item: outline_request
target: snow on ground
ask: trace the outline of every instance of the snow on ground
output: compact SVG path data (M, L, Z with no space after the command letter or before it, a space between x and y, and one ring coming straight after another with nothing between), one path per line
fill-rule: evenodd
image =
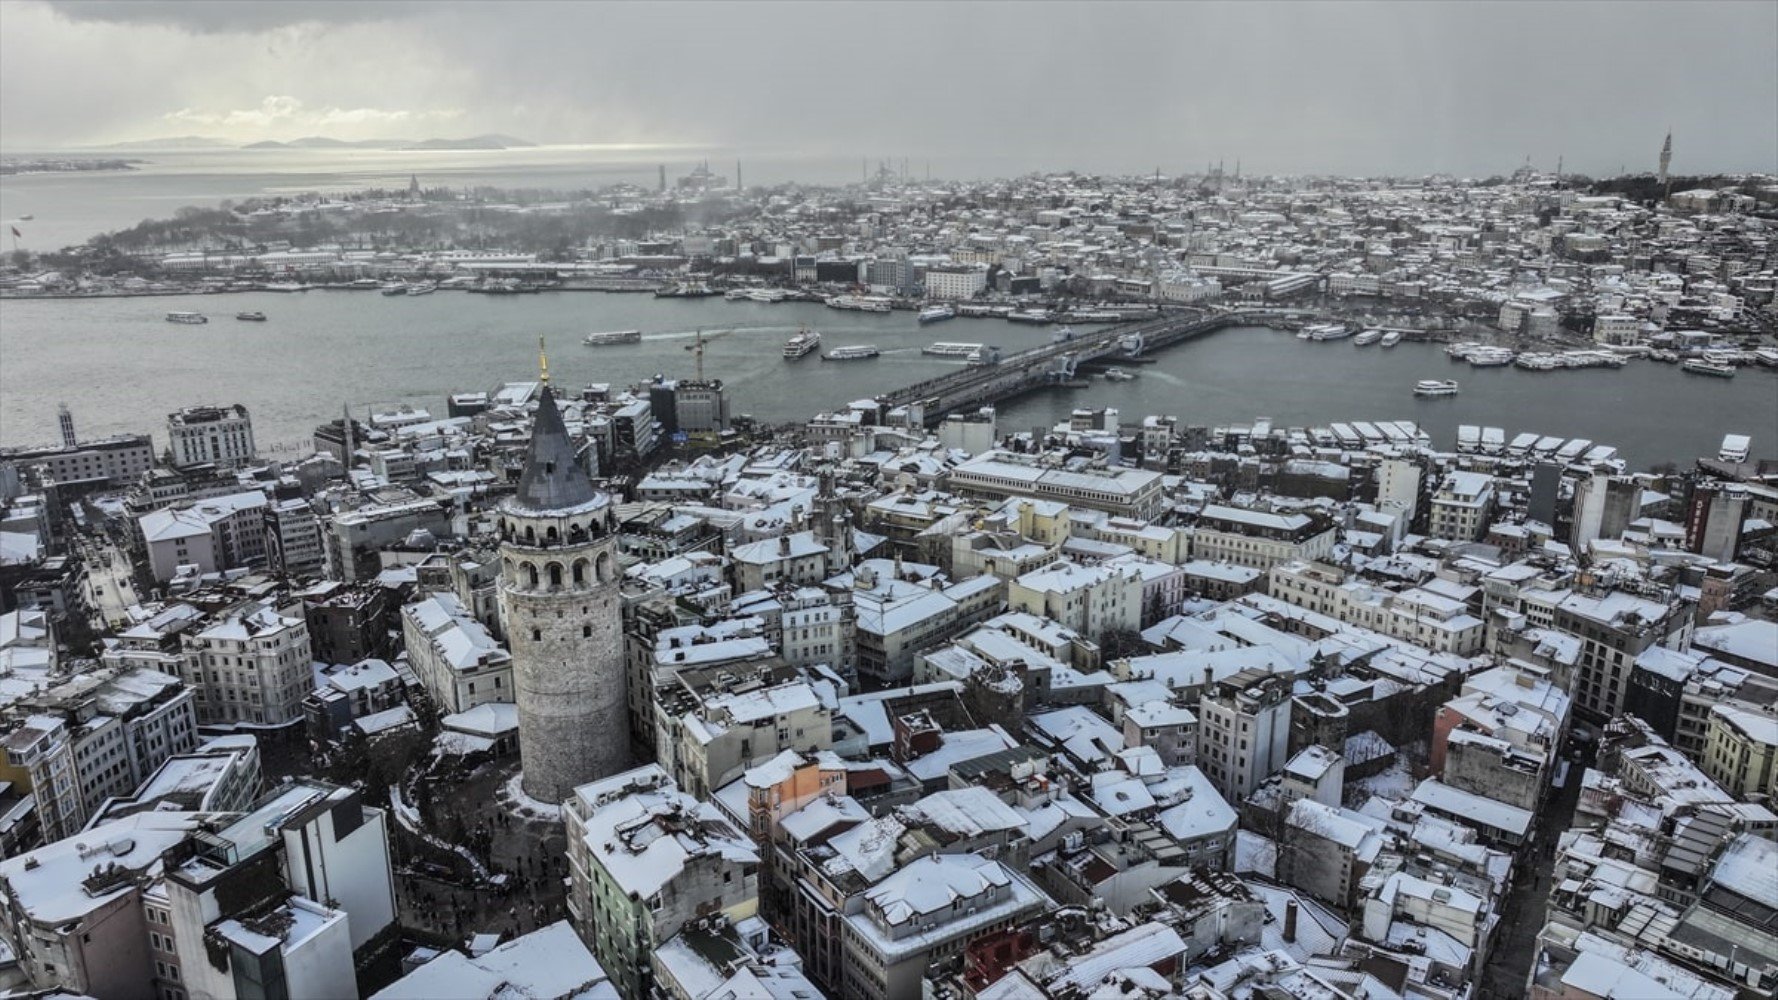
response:
M546 803L531 797L523 790L522 783L523 771L516 771L501 788L497 799L502 805L523 818L543 820L550 822L562 822L562 805Z
M1238 830L1237 834L1235 856L1235 873L1240 874L1254 873L1274 879L1278 848L1277 842L1248 830Z
M1392 801L1405 801L1410 797L1418 782L1404 756L1398 753L1389 768L1374 775L1349 781L1346 785L1344 798L1355 809L1372 797L1378 797Z

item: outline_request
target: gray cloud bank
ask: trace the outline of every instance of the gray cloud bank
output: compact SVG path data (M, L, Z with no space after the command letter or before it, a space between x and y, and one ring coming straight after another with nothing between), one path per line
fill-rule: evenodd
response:
M1274 172L1498 172L1524 160L1597 173L1650 168L1664 131L1675 130L1675 170L1778 170L1778 5L1769 2L1592 4L1472 3L1159 4L959 3L753 4L30 2L5 0L0 7L0 116L6 144L87 142L232 128L231 138L288 138L320 123L349 139L390 133L503 131L544 141L689 143L764 155L953 157L1039 167L1188 170L1218 158ZM297 107L282 120L264 111Z

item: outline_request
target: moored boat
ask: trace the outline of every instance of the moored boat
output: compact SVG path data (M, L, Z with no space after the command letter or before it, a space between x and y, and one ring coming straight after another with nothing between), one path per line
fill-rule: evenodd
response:
M945 357L966 357L980 349L983 345L976 343L948 342L937 342L922 349L922 354Z
M1356 335L1353 339L1354 345L1359 347L1368 346L1379 342L1383 337L1382 331L1375 329L1368 329Z
M1733 377L1737 372L1734 366L1703 359L1692 359L1681 363L1681 369L1686 372L1694 374L1725 378Z
M918 315L918 322L923 325L953 319L957 314L953 307L946 305L924 308Z
M1397 330L1392 330L1384 333L1380 341L1380 346L1386 348L1395 347L1401 340L1403 335L1401 331Z

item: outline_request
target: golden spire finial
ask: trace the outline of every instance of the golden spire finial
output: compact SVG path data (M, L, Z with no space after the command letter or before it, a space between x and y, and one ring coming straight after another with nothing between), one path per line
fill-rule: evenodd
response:
M539 336L539 349L540 379L544 386L548 386L550 380L549 376L547 356L545 345L545 337Z

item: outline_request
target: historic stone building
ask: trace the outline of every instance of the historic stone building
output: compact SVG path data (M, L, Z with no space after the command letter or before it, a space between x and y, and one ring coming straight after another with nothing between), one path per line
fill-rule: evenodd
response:
M616 538L610 498L594 488L577 457L550 389L545 387L539 403L527 464L515 495L503 503L500 513L502 572L500 602L511 650L525 793L538 800L557 804L569 798L576 786L628 769L630 760Z

